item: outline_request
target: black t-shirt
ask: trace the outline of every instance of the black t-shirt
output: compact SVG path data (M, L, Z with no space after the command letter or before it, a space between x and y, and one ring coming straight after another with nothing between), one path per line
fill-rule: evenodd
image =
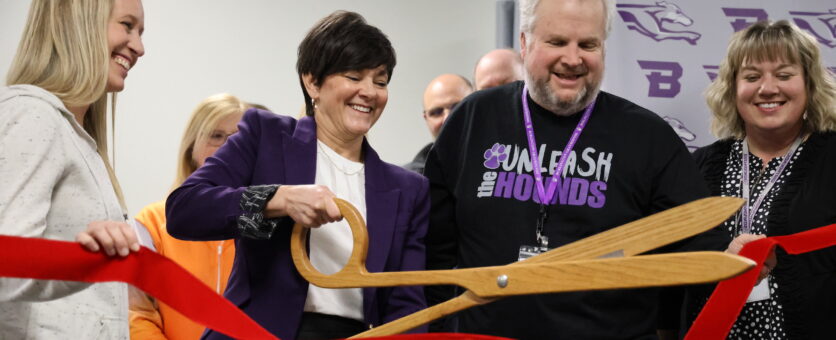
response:
M521 103L522 81L470 95L460 104L448 120L428 158L425 174L430 180L432 205L427 247L429 269L464 268L507 264L517 261L520 245L535 245L535 227L539 206L525 134ZM706 196L708 192L687 149L667 123L651 112L617 96L601 91L589 121L566 162L566 174L557 189L544 230L551 247L557 247L666 209ZM658 291L653 288L512 297L461 312L458 316L459 331L527 339L620 339L655 338L656 307ZM560 117L546 110L528 98L545 183L550 179L562 151L582 114ZM700 238L683 243L679 249L724 249L728 241L718 228L715 238ZM427 288L430 305L448 299L451 293L443 288Z

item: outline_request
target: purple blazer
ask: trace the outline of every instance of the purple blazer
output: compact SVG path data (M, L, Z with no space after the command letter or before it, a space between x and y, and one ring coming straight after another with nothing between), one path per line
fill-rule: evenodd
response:
M224 296L273 334L283 339L294 339L302 316L308 285L294 267L289 249L292 220L286 217L269 241L239 237L236 220L243 212L238 203L247 186L266 184L313 184L316 170L316 125L312 116L298 120L251 108L244 115L236 134L168 197L166 205L167 229L172 236L185 240L209 240L236 239L236 254L232 271ZM424 238L428 224L429 201L427 179L412 172L382 161L364 139L365 183L369 241L367 267L370 272L416 270L423 270L425 266ZM366 324L376 326L422 309L426 306L422 287L363 288L363 311ZM208 329L202 338L227 339L225 335Z

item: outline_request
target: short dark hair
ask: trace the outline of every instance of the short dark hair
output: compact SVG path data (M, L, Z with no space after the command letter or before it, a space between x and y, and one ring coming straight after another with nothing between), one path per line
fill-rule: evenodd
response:
M306 115L313 116L314 110L310 95L306 91L302 78L306 73L312 75L314 84L320 86L327 76L337 73L348 71L370 69L385 65L388 77L387 84L391 79L396 62L395 52L388 38L377 28L368 24L362 16L354 12L346 11L337 11L322 19L310 30L298 47L297 71L305 100L306 110Z

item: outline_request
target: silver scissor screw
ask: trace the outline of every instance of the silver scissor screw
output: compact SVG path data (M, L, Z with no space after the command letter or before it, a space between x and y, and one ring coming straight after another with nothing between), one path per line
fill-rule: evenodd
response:
M498 287L503 288L507 287L508 283L508 276L504 274L497 277L497 283Z

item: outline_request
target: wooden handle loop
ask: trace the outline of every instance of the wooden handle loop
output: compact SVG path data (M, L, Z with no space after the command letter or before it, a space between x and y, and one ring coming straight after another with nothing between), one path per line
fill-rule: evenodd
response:
M328 275L322 273L313 266L307 251L307 243L309 230L298 223L294 225L291 237L291 252L294 263L298 271L307 281L321 287L330 288L341 288L330 284L334 278L357 275L359 277L366 277L369 273L365 265L368 248L368 235L365 223L359 211L350 203L342 199L334 198L336 204L351 230L353 237L353 249L346 265L336 273Z
M424 285L457 285L479 292L486 293L485 288L490 289L490 285L485 285L484 276L493 274L492 270L496 270L505 266L449 270L407 271L393 272L381 272L369 273L365 265L368 248L368 235L365 223L362 217L355 207L344 200L335 197L334 201L349 225L353 236L353 247L352 252L345 266L337 272L332 274L324 274L314 267L306 250L309 230L298 223L294 225L291 237L291 254L295 265L300 274L309 282L319 287L333 288L380 287Z

